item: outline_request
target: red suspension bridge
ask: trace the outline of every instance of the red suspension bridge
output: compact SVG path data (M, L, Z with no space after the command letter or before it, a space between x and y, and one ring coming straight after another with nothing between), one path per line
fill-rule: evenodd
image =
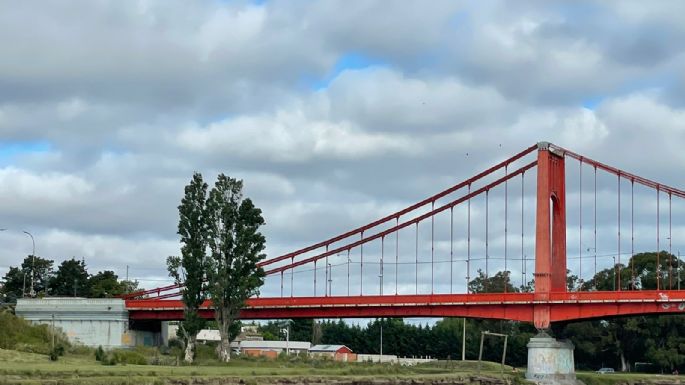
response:
M549 328L550 322L625 315L685 312L685 291L680 291L680 265L673 263L673 207L685 207L685 192L607 165L552 144L542 141L468 179L417 203L368 224L298 250L260 262L267 275L266 286L275 296L250 298L240 316L246 319L389 317L463 317L513 320L534 323L538 329ZM131 319L173 320L183 318L182 304L178 297L182 287L172 285L127 295L126 303ZM519 275L522 289L527 283L532 264L534 288L530 293L517 289L512 292L506 285L498 292L487 286L475 294L470 286L474 273L488 278L492 272ZM655 254L656 290L645 290L631 258L638 251L658 251L667 248L667 252ZM615 283L614 291L598 291L587 278L595 276L609 257ZM568 268L586 284L568 288ZM200 311L204 317L214 317L209 300ZM567 236L578 246L570 256L567 252ZM573 220L566 220L572 210L566 210L573 196ZM654 226L643 226L650 216L654 217ZM629 269L630 283L620 282ZM567 184L574 184L574 190L567 197ZM664 270L661 258L670 258ZM528 200L526 191L536 194Z

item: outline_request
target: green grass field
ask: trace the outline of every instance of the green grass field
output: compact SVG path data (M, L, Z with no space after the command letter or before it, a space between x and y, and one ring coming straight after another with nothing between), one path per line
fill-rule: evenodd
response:
M6 350L0 350L0 384L202 384L238 384L328 382L346 382L370 380L378 381L384 379L394 382L399 379L415 379L423 383L432 379L461 379L476 374L477 362L459 362L441 363L411 367L357 363L257 361L239 359L227 364L204 362L191 366L131 365L105 366L94 360L92 356L68 354L56 362L49 361L48 357L44 355ZM483 363L482 375L494 378L500 378L500 366L493 363ZM511 368L507 368L505 378L518 382L520 374L511 375Z
M624 384L628 385L645 384L681 384L683 377L681 376L655 374L633 373L623 373L601 374L597 374L593 372L578 372L576 377L587 385L617 385Z
M125 384L243 384L247 385L268 384L296 384L313 383L342 385L347 384L426 384L469 384L477 374L477 361L445 361L410 367L361 363L341 363L316 361L304 362L268 361L237 359L227 364L220 364L215 361L200 359L194 366L152 365L103 365L95 360L90 350L68 354L54 363L45 355L0 349L0 384L102 384L106 385ZM600 375L589 372L580 372L577 377L587 385L680 384L678 376L622 373ZM500 364L483 362L481 377L488 377L490 381L478 381L482 384L490 383L497 385L524 383L523 370L513 373L511 367L506 367L504 375L500 375Z
M155 348L139 347L135 349L104 352L100 355L102 362L95 360L95 349L71 345L63 334L57 334L55 343L59 350L66 353L56 361L50 361L48 354L52 351L53 335L45 325L33 325L7 312L0 312L0 384L226 384L294 384L311 382L343 384L355 382L368 384L372 380L395 384L397 379L406 379L410 383L427 383L445 380L449 383L467 383L471 381L457 379L472 376L477 372L477 363L456 361L425 364L413 367L407 367L387 364L345 363L309 359L305 357L279 357L278 361L243 357L226 364L216 361L213 347L206 345L198 345L195 363L191 366L178 365L177 357L183 354L179 347L163 349L166 354ZM501 385L500 365L483 362L482 375L500 378ZM522 378L521 373L512 373L511 368L506 368L506 378L519 383Z

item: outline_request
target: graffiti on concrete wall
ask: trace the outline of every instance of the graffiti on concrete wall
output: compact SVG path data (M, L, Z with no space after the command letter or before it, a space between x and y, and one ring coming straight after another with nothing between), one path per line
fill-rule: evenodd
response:
M574 372L574 368L573 351L569 349L547 348L536 348L529 351L528 362L528 371L532 373L557 374L568 374Z

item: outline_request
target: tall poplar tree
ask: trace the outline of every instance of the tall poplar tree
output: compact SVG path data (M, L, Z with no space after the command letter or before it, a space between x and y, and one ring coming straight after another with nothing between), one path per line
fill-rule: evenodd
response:
M205 326L205 321L198 314L198 310L206 298L204 290L207 266L207 240L206 201L208 185L204 182L201 173L194 173L191 181L185 188L185 195L178 207L179 213L178 233L181 244L181 257L171 256L167 258L167 267L170 275L177 284L183 285L182 294L182 300L184 304L184 318L179 327L179 335L185 343L185 361L189 363L193 362L196 339L197 333Z
M243 182L220 173L207 201L207 240L210 252L207 274L208 282L208 291L215 308L215 317L220 331L221 341L216 351L223 362L230 361L230 330L247 298L257 294L264 281L264 271L256 265L264 258L265 238L259 231L260 226L265 224L261 210L255 206L249 198L243 198Z

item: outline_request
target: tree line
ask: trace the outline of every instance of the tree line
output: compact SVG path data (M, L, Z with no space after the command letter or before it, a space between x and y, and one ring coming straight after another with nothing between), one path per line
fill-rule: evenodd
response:
M423 323L411 323L399 318L384 318L374 320L365 325L335 320L294 319L289 322L291 341L308 341L314 344L337 344L346 345L356 353L373 354L380 354L380 331L382 325L383 335L383 353L403 357L430 357L445 360L461 360L462 344L463 318L445 318L436 322L432 325ZM532 325L502 321L487 321L466 319L466 359L470 360L477 359L480 340L480 332L485 330L505 332L511 336L508 343L507 364L525 366L527 353L525 346L529 338L537 332ZM280 332L283 328L283 322L271 321L258 327L266 340L283 340L284 336ZM487 339L484 344L484 359L497 361L501 359L503 341L499 339Z
M25 257L20 266L11 266L3 278L0 287L0 298L3 302L16 303L17 299L30 295L32 279L34 295L41 297L50 296L105 298L115 297L138 290L138 281L120 280L116 273L110 270L100 271L92 275L88 271L85 261L72 258L64 261L54 270L54 260L29 255Z
M675 370L685 371L685 315L649 315L558 323L552 324L551 334L560 339L569 339L575 346L576 368L592 370L605 366L624 371L653 371L670 373ZM343 344L360 353L379 353L381 323L383 327L383 353L401 356L429 356L441 359L461 359L463 324L463 318L444 318L431 325L409 323L401 319L377 319L363 326L336 320L317 321L309 319L290 320L290 339L328 344ZM653 252L636 254L627 262L599 271L590 280L581 280L570 274L567 282L569 291L620 290L653 290L657 288L657 269L661 289L685 288L685 274L682 270L682 261L673 255L663 251L659 253ZM466 319L466 359L477 359L482 331L498 332L509 335L506 361L508 365L525 366L527 357L526 344L537 332L531 324L508 321ZM512 284L509 272L499 272L489 278L480 270L468 286L472 292L503 292L506 286L508 292L526 292L534 290L534 281L518 288ZM483 358L497 362L502 358L503 339L487 337L484 343ZM259 326L265 339L285 339L280 333L282 322L270 322Z

